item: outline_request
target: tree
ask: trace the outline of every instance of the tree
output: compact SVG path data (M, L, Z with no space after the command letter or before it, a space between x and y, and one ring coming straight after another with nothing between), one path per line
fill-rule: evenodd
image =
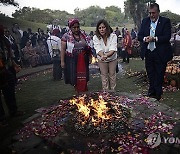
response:
M136 26L139 28L140 28L141 20L148 15L148 7L149 3L153 3L157 1L155 0L126 0L124 3L126 17L130 17L128 16L132 17L135 25Z
M62 25L66 25L67 23L67 19L69 18L70 14L65 11L53 10L48 9L42 10L41 10L37 8L23 7L22 9L20 8L19 10L15 10L15 13L12 14L13 17L19 19L35 22L42 23L47 23L45 24L53 23L51 22L55 19L59 19L59 20L58 24Z
M106 19L111 25L112 26L117 26L122 24L124 18L124 14L122 12L121 14L121 9L115 6L106 7L105 9L100 8L99 6L90 6L89 8L81 10L82 9L77 8L74 10L75 14L69 14L68 12L64 11L56 10L52 10L48 9L42 10L36 8L24 7L17 10L11 15L15 18L30 21L36 22L49 24L50 23L55 19L59 19L58 24L63 25L67 25L67 22L69 18L76 17L80 20L80 24L83 26L96 26L97 22L101 19Z
M162 16L164 16L170 19L172 24L173 25L177 25L175 24L180 23L180 15L173 13L172 12L168 10L169 11L166 11L159 14Z
M9 5L18 6L19 4L13 0L0 0L0 4L1 3L4 5Z

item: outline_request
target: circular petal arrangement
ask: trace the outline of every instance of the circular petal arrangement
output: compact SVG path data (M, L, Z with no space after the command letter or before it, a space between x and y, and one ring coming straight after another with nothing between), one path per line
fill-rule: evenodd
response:
M60 100L58 105L50 106L52 107L40 109L41 114L40 116L25 124L25 126L17 133L21 136L19 141L23 141L32 136L33 134L53 143L57 146L61 146L63 145L59 143L63 137L64 148L71 153L81 152L104 153L148 153L149 150L151 150L151 146L147 142L147 137L152 133L158 132L162 135L167 136L173 136L172 130L176 124L177 119L172 116L180 115L177 112L176 115L170 116L163 112L158 109L159 105L151 102L148 98L144 97L140 97L130 98L124 95L117 93L111 93L98 92L94 93L90 93L85 96L75 96L70 99ZM110 119L103 120L99 123L95 125L87 119L87 121L83 125L79 118L84 118L82 114L78 110L77 105L70 103L72 99L79 100L80 97L85 97L85 99L92 100L90 99L96 100L97 96L101 96L106 103L107 101L108 110L106 114L113 115ZM109 112L110 108L114 110L113 112ZM59 136L59 141L57 141L57 136ZM148 115L147 111L151 111ZM73 143L67 145L65 143Z

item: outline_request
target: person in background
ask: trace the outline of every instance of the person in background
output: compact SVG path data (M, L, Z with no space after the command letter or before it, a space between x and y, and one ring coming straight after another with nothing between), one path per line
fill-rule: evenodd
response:
M36 47L35 49L32 45L32 43L30 39L26 42L26 45L25 46L22 50L22 52L24 56L24 59L27 60L32 67L35 67L42 63L40 57L37 53Z
M124 27L122 29L122 36L124 39L126 29L125 24Z
M18 67L16 63L13 60L11 50L11 46L9 42L4 36L4 28L1 24L0 27L0 127L8 126L7 125L7 121L5 117L5 112L3 106L2 100L2 96L3 94L4 98L6 105L7 105L10 116L13 117L20 116L24 114L24 112L20 111L17 110L17 107L15 93L15 89L16 81L14 73L15 71L15 67Z
M37 53L40 57L42 64L42 65L46 64L50 64L51 60L51 58L47 48L42 39L38 39L37 41L38 45L36 47Z
M89 36L83 31L80 30L80 24L78 19L74 18L68 21L69 28L70 28L68 32L63 35L61 42L61 67L64 68L64 72L65 82L66 84L70 84L74 87L77 94L82 93L88 91L87 82L88 84L89 78L89 63L92 54L90 44L91 46L91 40Z
M118 52L117 50L118 58L122 57L122 52L123 44L123 40L122 35L119 35L117 39L117 48Z
M53 65L53 78L55 81L63 79L62 78L62 71L60 59L61 45L61 39L57 36L59 36L59 32L61 32L57 29L55 29L51 32L53 33L48 37L47 42L48 47L49 51L50 54L52 59Z
M131 31L131 38L132 40L136 38L137 36L137 34L135 30L133 28Z
M116 75L117 57L117 37L115 33L114 35L112 28L111 28L106 20L102 19L103 20L99 20L96 27L96 32L94 38L93 36L93 40L94 48L95 48L98 60L98 64L100 68L102 84L102 89L105 91L110 91L108 90L115 91L116 83Z
M129 63L129 59L131 54L132 54L132 40L129 32L126 28L125 35L123 41L123 51L124 53L123 58L123 62L125 62Z
M27 31L24 31L23 34L22 39L21 37L20 48L23 49L26 45L26 43L30 38Z
M115 33L117 36L117 38L120 34L121 36L121 33L118 27L116 27Z
M22 65L21 61L20 52L16 43L15 38L11 35L10 30L6 27L4 27L4 36L9 42L11 46L13 57L13 59L15 62L16 63L19 65Z
M19 23L14 23L12 29L12 36L14 37L16 45L17 45L20 57L22 57L23 56L21 52L21 48L20 43L21 45L21 39L23 35L23 32L20 28L18 24Z
M145 57L145 65L147 73L149 80L149 85L148 96L156 98L159 102L163 93L162 87L164 79L165 72L167 64L168 61L171 60L173 55L170 42L171 34L171 24L170 19L163 17L159 16L160 12L159 5L156 3L151 3L149 7L149 17L146 18L142 20L141 28L140 29L138 35L138 40L142 42L142 48L141 53L142 51Z

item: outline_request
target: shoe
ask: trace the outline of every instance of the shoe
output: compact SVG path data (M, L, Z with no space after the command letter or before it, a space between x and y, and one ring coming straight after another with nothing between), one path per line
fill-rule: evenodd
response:
M11 117L17 117L22 116L26 113L22 111L16 111L15 113L11 114Z
M8 124L6 120L2 120L1 122L0 120L0 127L4 127L8 126Z
M159 101L161 99L161 95L157 95L153 98L155 98Z
M143 96L148 97L152 97L153 99L156 95L153 93L146 93L148 94L143 94Z
M148 97L150 97L155 98L156 96L156 94L154 93L148 93Z

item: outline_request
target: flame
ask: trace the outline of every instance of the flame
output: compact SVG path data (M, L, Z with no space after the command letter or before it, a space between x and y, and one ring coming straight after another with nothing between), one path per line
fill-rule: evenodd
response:
M94 126L97 126L100 122L104 122L104 120L107 120L111 118L111 116L107 114L107 111L110 109L106 106L107 104L107 102L105 102L102 96L101 97L100 95L98 100L94 100L94 99L89 100L89 102L86 100L85 99L86 95L83 96L78 98L71 99L70 102L72 104L77 106L77 108L78 112L79 112L84 116L84 120L86 120L87 121L83 121L82 124L83 124L90 119ZM93 112L93 113L91 116L90 113L91 113Z
M91 64L92 63L93 64L97 62L98 61L97 58L93 57L92 58Z

